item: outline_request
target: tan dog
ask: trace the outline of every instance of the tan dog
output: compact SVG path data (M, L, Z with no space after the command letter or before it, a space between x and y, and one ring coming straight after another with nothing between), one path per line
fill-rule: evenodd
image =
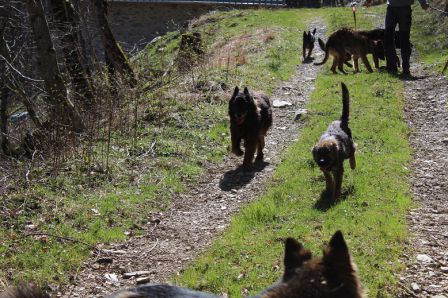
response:
M341 188L344 170L343 165L345 159L350 159L350 168L355 169L356 165L355 154L355 145L353 141L351 131L348 126L349 116L349 93L345 84L341 82L342 91L343 105L342 114L340 120L333 121L312 150L313 157L315 161L320 168L324 175L326 180L326 190L332 199L333 200L337 198L341 195Z

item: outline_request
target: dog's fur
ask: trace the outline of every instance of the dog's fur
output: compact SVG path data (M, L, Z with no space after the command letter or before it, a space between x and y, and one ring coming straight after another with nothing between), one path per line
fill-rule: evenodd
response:
M8 289L4 292L0 293L0 298L50 298L49 294L41 290L37 287L35 285L31 284L21 283L23 284L20 284L16 287L12 287Z
M356 165L355 156L355 143L353 142L351 130L348 125L349 119L349 93L345 84L341 82L342 92L342 97L343 105L342 114L340 120L334 121L331 123L326 131L321 137L317 144L312 149L313 158L324 174L326 181L326 190L332 199L333 200L337 198L341 195L341 188L344 170L343 163L345 159L349 159L351 169L355 169Z
M379 70L379 59L381 60L385 60L385 55L384 48L382 40L372 40L373 42L373 47L369 53L372 54L374 62L375 68ZM349 62L352 58L350 54L346 52L346 55L344 63L345 64L349 67L353 67L353 65ZM325 52L325 43L322 39L318 38L318 43L321 49Z
M373 72L366 55L369 53L373 53L373 49L374 45L372 41L355 31L346 28L342 28L331 34L325 45L325 57L322 62L313 64L315 65L322 65L327 61L330 55L333 56L333 63L331 69L336 74L336 66L342 73L346 74L343 68L343 65L346 60L347 53L352 55L355 71L359 71L357 64L357 59L361 58L369 72Z
M272 112L270 103L268 97L264 94L255 92L251 93L245 87L243 93L239 92L239 88L235 87L234 92L229 102L230 130L231 134L232 152L238 156L244 155L243 167L247 168L251 166L256 150L257 154L256 161L263 161L263 149L265 145L265 137L268 130L272 124ZM244 145L245 149L244 154L241 148L241 140L244 140Z
M316 28L314 28L314 29L311 33L311 31L306 32L305 30L303 33L303 50L302 52L304 61L305 60L310 59L313 49L314 49L315 39ZM308 53L305 52L308 50Z
M337 231L332 237L329 243L324 249L322 258L312 258L311 252L307 250L298 242L292 238L287 238L285 244L284 267L284 273L281 280L253 298L360 298L364 296L360 280L359 280L356 267L352 262L349 250L341 232ZM153 297L164 298L216 298L218 297L208 293L195 291L188 289L167 285L159 285L149 284L119 292L108 298L134 298L138 297L145 298Z

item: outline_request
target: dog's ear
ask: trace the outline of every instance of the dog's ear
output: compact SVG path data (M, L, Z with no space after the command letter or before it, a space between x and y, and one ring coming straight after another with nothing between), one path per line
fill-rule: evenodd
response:
M237 85L235 88L232 96L231 99L235 98L239 93L239 89Z
M285 269L283 277L283 281L287 280L295 273L295 269L301 267L304 261L311 259L311 252L303 247L301 243L292 238L287 238L285 244L285 248L284 265Z
M307 32L305 31L303 31L303 40L306 40L307 38Z
M244 93L247 98L251 98L251 96L249 91L247 87L244 88Z
M313 32L312 30L312 35L315 35L316 31L316 28L314 28Z
M343 271L347 270L351 270L352 267L350 255L348 247L344 239L341 231L337 231L332 237L328 245L324 250L324 263L329 266L335 269Z

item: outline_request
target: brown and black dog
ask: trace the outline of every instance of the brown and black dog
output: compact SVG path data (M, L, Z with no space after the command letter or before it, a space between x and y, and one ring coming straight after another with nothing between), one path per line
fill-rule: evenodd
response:
M341 82L342 92L342 97L343 105L342 114L340 119L332 122L312 150L313 159L320 168L324 175L326 180L326 190L333 201L341 195L341 188L344 170L343 165L345 159L349 159L351 169L355 169L356 165L355 154L355 143L353 142L351 130L348 125L349 119L349 93L345 84Z
M285 243L284 264L284 274L280 281L253 298L361 298L365 296L358 276L356 267L352 262L348 247L341 232L337 231L331 238L329 244L323 249L323 258L312 258L311 252L307 250L298 242L292 238L287 238ZM217 296L204 292L194 291L189 289L168 285L147 284L136 288L126 290L109 296L109 298L134 298L138 297L145 298L153 297L168 298L217 298Z
M323 61L319 63L314 63L314 65L322 65L327 61L330 55L333 57L333 63L331 69L336 74L336 66L342 73L346 74L343 68L343 64L345 63L347 57L347 53L353 57L355 71L359 71L357 64L357 59L361 58L369 72L373 72L367 57L367 53L373 53L374 43L366 37L355 31L346 28L342 28L331 34L325 45L325 57Z
M256 161L263 161L263 151L265 144L265 137L268 130L272 124L272 114L271 105L268 97L264 94L255 92L251 93L246 87L241 94L238 87L235 87L234 92L229 102L230 130L231 134L232 152L238 156L244 155L243 168L251 167L256 150L257 152ZM241 151L241 141L244 140L245 151Z
M306 32L305 30L303 33L303 49L302 53L303 55L303 59L306 60L310 59L312 51L313 51L315 42L315 38L316 28L314 28L314 29L311 33L311 31ZM305 52L308 50L308 53Z

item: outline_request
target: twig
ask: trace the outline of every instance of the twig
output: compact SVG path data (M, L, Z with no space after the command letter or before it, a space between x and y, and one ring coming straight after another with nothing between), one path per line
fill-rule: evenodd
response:
M150 253L157 245L159 241L157 237L156 240L156 242L147 253Z
M39 80L28 77L24 75L11 64L9 62L4 56L0 55L0 58L3 59L8 66L23 78L34 82L44 82L44 80Z
M61 236L56 235L47 233L29 233L24 235L27 237L34 236L48 236L53 237L59 239L68 241L82 244L96 251L100 251L97 247L82 241L73 238Z

